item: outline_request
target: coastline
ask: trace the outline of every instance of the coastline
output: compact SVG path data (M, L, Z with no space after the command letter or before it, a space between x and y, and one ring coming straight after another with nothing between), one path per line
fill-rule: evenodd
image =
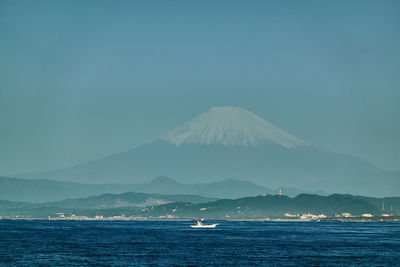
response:
M367 218L363 217L350 217L345 218L339 217L329 217L318 219L308 219L286 218L218 218L207 218L207 221L217 221L240 222L400 222L400 216L392 216L388 217L380 216L376 216ZM0 220L15 221L74 221L146 221L151 222L153 221L158 222L163 221L168 222L179 221L193 221L197 218L173 218L141 217L124 217L122 216L108 217L97 216L95 217L77 216L75 217L65 217L61 218L57 217L41 218L31 218L27 217L13 218L0 218Z

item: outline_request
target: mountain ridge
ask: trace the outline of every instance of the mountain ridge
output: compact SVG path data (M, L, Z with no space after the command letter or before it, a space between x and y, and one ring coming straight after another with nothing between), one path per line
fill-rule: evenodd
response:
M84 198L107 193L114 194L118 194L130 192L153 194L166 194L170 195L185 194L199 195L204 197L213 198L235 198L260 194L277 193L278 191L261 186L250 182L231 179L212 183L184 184L180 183L169 177L157 177L145 183L131 184L88 184L60 181L26 179L6 177L0 177L0 200L21 201L25 201L37 203L46 202L58 201L75 198ZM292 196L305 192L294 188L288 188L282 187L284 192Z

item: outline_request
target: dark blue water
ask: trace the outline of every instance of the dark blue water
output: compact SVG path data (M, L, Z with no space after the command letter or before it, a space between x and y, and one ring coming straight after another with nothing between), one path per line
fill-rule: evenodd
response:
M305 222L223 222L215 229L190 229L191 222L134 222L76 221L4 221L0 222L0 265L10 266L15 265L27 266L44 265L102 265L106 266L125 265L198 265L202 266L219 265L240 265L244 266L265 265L277 266L282 265L294 266L305 265L326 265L349 266L353 265L372 266L400 266L400 223L350 223L328 222L315 223Z

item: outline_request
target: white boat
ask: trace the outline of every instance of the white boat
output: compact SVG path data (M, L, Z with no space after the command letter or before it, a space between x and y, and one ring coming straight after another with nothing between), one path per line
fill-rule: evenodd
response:
M202 221L200 221L198 220L195 225L190 225L190 227L195 228L215 228L218 224L219 223L213 224L203 224Z

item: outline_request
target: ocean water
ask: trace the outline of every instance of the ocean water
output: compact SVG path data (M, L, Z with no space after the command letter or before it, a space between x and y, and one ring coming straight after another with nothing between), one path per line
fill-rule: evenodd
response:
M58 266L62 265L77 266L93 265L102 266L219 266L237 265L244 266L394 266L400 266L400 223L320 222L234 222L219 221L220 225L215 229L193 229L189 227L192 222L80 221L16 221L0 220L0 266Z

